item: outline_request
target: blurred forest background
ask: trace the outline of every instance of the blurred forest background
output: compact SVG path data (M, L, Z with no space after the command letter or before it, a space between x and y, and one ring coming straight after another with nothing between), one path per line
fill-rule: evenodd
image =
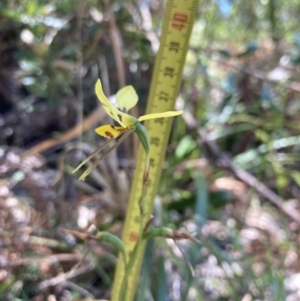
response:
M300 103L300 0L266 0L254 1L232 0L200 0L183 76L181 92L175 107L186 112L174 122L155 207L155 224L186 231L200 239L200 245L186 240L179 243L195 272L194 278L175 241L159 238L148 242L137 299L146 301L255 300L300 301L300 196L300 127L299 123ZM126 142L103 161L83 183L71 171L97 147L105 141L94 133L96 126L111 122L104 113L94 93L95 80L100 77L107 95L113 95L125 84L134 85L141 100L135 114L144 114L156 52L158 48L165 2L154 0L127 1L65 0L2 0L0 6L0 300L60 300L109 299L116 260L116 250L109 245L93 241L81 242L61 228L85 232L93 227L121 235L135 162L132 141Z

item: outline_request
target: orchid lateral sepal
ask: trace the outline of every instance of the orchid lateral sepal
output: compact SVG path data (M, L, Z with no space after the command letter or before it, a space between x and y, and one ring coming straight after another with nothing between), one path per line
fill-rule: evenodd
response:
M111 141L109 140L105 142L102 146L98 148L83 161L72 171L72 174L76 173L82 166L90 160L98 153L108 145Z
M121 143L134 131L132 129L131 131L125 132L115 144L111 147L98 159L90 166L85 171L80 177L79 180L84 180L92 171L99 163L103 158L104 158L112 151Z

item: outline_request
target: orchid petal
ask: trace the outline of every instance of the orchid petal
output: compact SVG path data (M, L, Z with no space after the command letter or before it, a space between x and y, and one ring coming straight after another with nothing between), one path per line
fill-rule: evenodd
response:
M110 125L103 125L105 126L101 126L95 129L95 131L98 135L103 136L103 137L112 139L117 137L122 133L126 131L127 131L127 129L122 127Z
M103 91L100 79L98 79L95 86L95 91L97 96L99 100L102 104L104 109L107 114L121 125L126 128L130 123L131 125L131 120L130 115L127 114L122 112L112 105L106 97Z
M135 90L132 86L125 86L125 87L118 91L118 92L116 95L116 101L120 109L123 110L125 109L127 111L134 107L137 104L138 100L138 96Z
M141 116L138 119L139 122L152 119L156 119L160 118L171 117L180 115L184 112L182 111L166 111L168 112L158 113L154 113Z

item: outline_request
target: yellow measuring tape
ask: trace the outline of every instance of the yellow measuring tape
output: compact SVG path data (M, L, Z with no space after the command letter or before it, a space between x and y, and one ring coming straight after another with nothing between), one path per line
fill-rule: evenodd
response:
M180 90L183 69L195 16L198 6L198 0L168 0L163 22L162 34L160 40L160 47L156 58L147 107L146 114L155 113L173 110L175 102ZM150 142L150 169L149 178L147 186L146 204L146 220L148 220L153 209L153 201L156 194L168 140L172 123L170 118L145 121L145 126L149 134ZM123 234L123 241L126 250L127 256L133 251L140 234L140 211L139 202L141 198L144 170L144 148L140 146L138 152L136 168L129 201ZM139 253L129 276L126 292L126 301L133 301L137 286L137 282L143 257L145 244L144 244ZM112 296L111 301L119 301L123 300L125 296L119 296L124 274L124 265L123 258L119 255L112 291Z

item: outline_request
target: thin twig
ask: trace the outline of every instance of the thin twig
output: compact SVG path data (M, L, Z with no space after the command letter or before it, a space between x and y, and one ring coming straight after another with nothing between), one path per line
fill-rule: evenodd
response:
M240 68L224 60L216 59L216 61L230 68L234 69L239 72L241 72L261 80L267 82L281 86L287 89L292 90L296 92L300 92L300 84L299 82L291 81L286 81L286 82L275 80L269 77L267 73L263 71L256 69L252 67L246 67Z
M208 134L206 130L200 129L198 133L204 143L208 146L214 157L214 160L211 161L219 167L224 168L228 170L237 178L249 186L253 188L261 195L265 198L271 203L278 208L299 225L300 225L300 214L295 210L284 204L284 200L275 193L264 184L253 176L253 175L244 170L238 169L234 166L228 157L224 154L222 152L214 141L210 141L208 138Z
M214 49L203 49L192 47L191 48L192 50L197 51L202 51L206 53L213 60L225 66L248 75L266 82L269 82L270 84L274 84L285 88L296 92L300 92L300 83L295 81L286 81L286 82L275 80L269 77L267 73L258 69L250 67L245 67L241 68L233 64L226 60L214 57L211 57L211 53L216 52Z
M28 238L27 242L30 244L40 245L49 247L50 248L54 248L62 250L70 250L74 248L74 246L72 246L64 242L59 241L55 239L48 238L30 235Z
M300 213L287 205L286 205L284 200L251 174L245 170L237 169L232 163L228 157L222 152L217 144L213 141L209 140L207 131L203 129L199 129L198 133L203 143L207 145L211 152L214 158L211 161L212 164L216 165L221 168L229 170L235 177L254 189L262 196L279 209L296 223L299 228L300 225ZM197 127L197 121L190 115L189 114L187 122L193 127ZM186 115L184 113L182 118L186 119Z
M116 23L115 13L114 13L112 5L112 1L107 0L105 3L106 7L109 17L109 32L114 54L115 56L117 72L119 88L125 87L126 83L126 74L124 65L124 61L122 53L122 37ZM126 150L126 156L129 157L132 155L132 146L129 139L125 142ZM133 145L133 149L136 151L137 150L138 140L136 136L132 136ZM137 107L133 107L131 110L133 116L139 116Z
M63 285L64 287L68 287L79 292L82 296L84 296L88 298L91 298L95 299L95 297L85 289L74 283L70 281L64 281ZM93 299L89 299L91 300Z
M76 67L77 79L77 107L76 105L77 113L77 122L78 124L82 124L83 118L83 100L82 79L82 69L83 65L82 46L82 34L81 36L83 18L84 10L86 3L86 1L80 1L78 7L78 21L77 25L78 27L76 32L77 40L77 45L79 45L80 49L78 53L77 68Z
M82 256L78 254L67 253L65 254L61 254L51 255L44 257L36 258L25 258L8 262L0 262L0 267L2 268L9 267L26 266L36 262L43 262L47 261L50 263L64 262L73 261L78 261Z
M110 1L105 1L106 8L109 16L109 29L110 37L115 57L116 61L117 72L119 87L120 88L124 87L126 83L125 71L123 58L122 53L121 36L116 24L115 15L112 6L112 2Z
M64 143L73 139L81 135L88 130L93 127L101 121L106 115L101 105L99 105L95 111L89 116L83 120L83 122L78 124L63 134L59 137L46 140L36 145L22 153L21 160L31 156L45 151L51 148Z
M177 247L181 253L185 262L187 265L189 269L192 276L193 277L195 276L195 272L193 267L191 263L185 253L176 239L173 239L174 242Z
M40 284L36 287L40 290L42 290L46 288L51 286L55 286L66 281L68 279L73 278L82 274L84 274L94 269L95 265L93 263L89 263L88 265L81 267L73 271L73 270L70 271L66 273L63 273L57 276L43 281L39 283Z

